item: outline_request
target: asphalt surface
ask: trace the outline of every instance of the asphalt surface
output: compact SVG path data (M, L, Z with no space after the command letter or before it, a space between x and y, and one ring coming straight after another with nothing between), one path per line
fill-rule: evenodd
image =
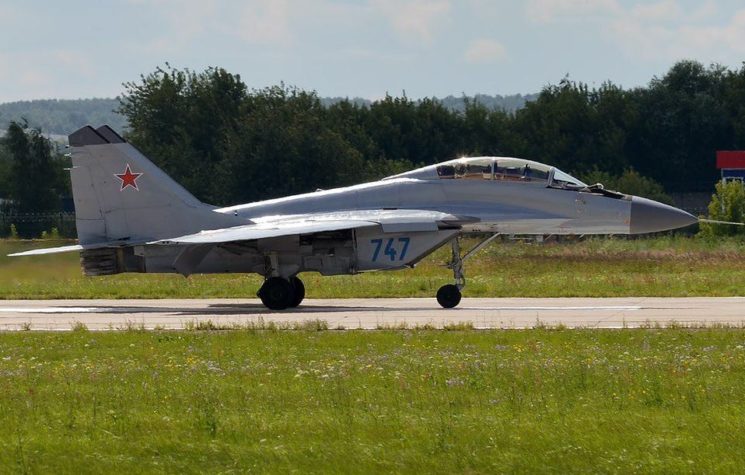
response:
M450 324L468 323L477 328L530 328L540 325L556 326L561 325L572 328L613 328L680 325L697 326L729 325L745 327L745 297L715 298L464 298L459 307L447 310L440 308L434 299L308 299L297 309L275 312L266 309L256 299L133 300L0 300L0 330L71 330L79 321L91 330L114 330L130 328L151 328L179 329L208 321L217 326L245 325L251 323L262 325L273 323L284 326L315 320L325 321L329 328L364 329L429 325L440 327Z

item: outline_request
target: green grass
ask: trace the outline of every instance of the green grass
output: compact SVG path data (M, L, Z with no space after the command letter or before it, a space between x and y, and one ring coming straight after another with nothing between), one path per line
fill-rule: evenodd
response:
M745 464L745 331L728 329L683 330L378 331L283 331L89 332L82 327L73 332L53 333L18 332L0 335L0 471L22 473L233 473L237 472L312 473L583 473L743 473Z
M467 282L465 297L674 296L736 296L745 294L745 243L736 240L708 241L699 239L663 237L628 241L619 239L594 239L576 243L546 244L495 243L466 262ZM80 272L77 253L8 259L5 254L19 250L61 244L52 242L0 241L0 298L149 298L254 297L262 278L254 275L194 275L187 279L174 275L129 274L92 278L83 277ZM389 297L432 297L440 286L452 280L451 272L440 265L447 260L449 249L442 249L413 270L371 273L354 276L323 277L312 273L302 275L309 298Z

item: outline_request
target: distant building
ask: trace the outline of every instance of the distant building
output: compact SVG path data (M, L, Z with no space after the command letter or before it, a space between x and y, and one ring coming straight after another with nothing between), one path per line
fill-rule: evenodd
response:
M726 182L733 181L745 182L745 151L716 151L716 166L721 172L721 179Z

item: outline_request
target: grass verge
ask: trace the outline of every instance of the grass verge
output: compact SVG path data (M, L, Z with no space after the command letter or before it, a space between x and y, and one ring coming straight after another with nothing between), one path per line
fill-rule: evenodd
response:
M637 240L594 239L581 242L543 245L518 243L494 244L466 262L467 281L465 297L610 297L635 296L742 296L745 279L745 242L733 240L705 241L700 239L663 237ZM13 241L0 241L0 299L65 298L184 298L235 297L254 298L262 279L257 275L194 275L187 279L174 275L129 274L92 278L83 277L80 272L77 253L21 258L7 258L4 254L23 249L55 245ZM389 297L432 297L440 286L452 280L450 272L439 264L447 260L449 250L441 249L413 270L371 273L353 276L323 277L317 274L302 274L309 298Z
M326 331L314 329L295 331L84 332L46 333L23 332L0 334L0 466L5 471L25 473L260 472L346 473L405 472L412 473L591 472L740 473L745 467L745 331L732 329L463 331Z

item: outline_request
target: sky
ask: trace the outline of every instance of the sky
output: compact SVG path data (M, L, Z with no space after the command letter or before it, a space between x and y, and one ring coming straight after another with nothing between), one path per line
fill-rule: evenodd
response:
M251 89L283 83L318 92L322 97L359 97L373 99L406 93L411 98L454 95L533 93L566 77L597 86L607 80L627 88L646 85L654 76L661 77L677 60L690 59L740 68L745 57L745 4L740 0L665 0L645 2L630 0L527 0L523 1L481 0L222 0L0 0L0 102L52 98L116 97L124 91L122 83L135 80L165 64L199 71L213 65L239 75Z

